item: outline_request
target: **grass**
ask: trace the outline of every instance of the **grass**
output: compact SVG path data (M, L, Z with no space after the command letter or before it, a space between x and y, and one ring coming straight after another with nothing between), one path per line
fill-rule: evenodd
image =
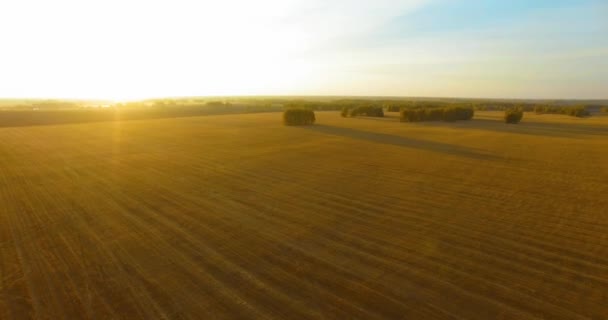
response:
M401 124L395 112L384 118L343 119L337 112L317 112L317 125L308 127L283 127L280 113L196 117L172 119L0 128L0 319L92 318L159 319L310 318L503 319L602 319L608 312L608 198L608 119L526 114L526 120L517 126L504 125L502 112L477 111L472 121Z

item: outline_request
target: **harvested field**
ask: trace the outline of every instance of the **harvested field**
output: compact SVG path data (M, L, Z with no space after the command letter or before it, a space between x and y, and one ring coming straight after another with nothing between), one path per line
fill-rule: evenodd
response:
M316 126L284 127L280 113L233 115L61 125L0 128L0 319L238 319L246 318L303 319L608 319L608 116L584 118L526 113L520 125L504 125L503 112L477 112L473 120L454 123L399 123L397 113L387 113L385 118L341 118L339 112L316 112Z

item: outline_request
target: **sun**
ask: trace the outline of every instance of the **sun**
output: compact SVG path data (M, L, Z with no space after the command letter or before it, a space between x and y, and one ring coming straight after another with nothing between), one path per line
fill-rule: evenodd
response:
M36 24L23 24L19 21L4 20L0 23L20 25L20 36L28 41L6 41L8 47L12 43L16 49L5 52L6 68L2 64L3 74L9 74L10 81L0 82L2 90L16 96L28 96L106 99L116 101L125 101L159 97L205 95L286 94L294 90L311 69L298 61L299 52L308 48L310 38L301 26L288 22L292 1L265 0L258 2L238 1L237 11L233 2L198 1L173 3L163 1L146 3L144 16L140 3L111 0L100 2L93 6L73 4L65 0L44 7L55 14L47 15L33 13ZM18 2L11 2L7 10L26 13L31 11L27 6ZM56 9L63 7L76 10L77 15ZM39 53L41 47L51 47L55 49Z

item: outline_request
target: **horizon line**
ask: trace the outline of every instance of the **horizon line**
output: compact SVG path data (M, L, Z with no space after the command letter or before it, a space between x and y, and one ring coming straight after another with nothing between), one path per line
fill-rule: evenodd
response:
M154 100L167 99L183 99L204 98L208 99L213 98L287 98L291 97L298 98L355 98L378 99L449 99L472 100L512 100L525 101L529 100L544 101L550 100L557 101L608 101L608 97L600 98L596 97L592 98L550 98L530 97L524 98L502 97L487 97L437 96L418 96L396 95L345 95L303 94L268 94L270 95L256 94L251 95L243 94L234 94L232 95L195 95L173 96L160 96L140 98L116 99L88 97L87 98L81 97L0 97L0 101L13 100L31 100L35 101L46 100L75 101L98 101L119 103L120 102L133 102Z

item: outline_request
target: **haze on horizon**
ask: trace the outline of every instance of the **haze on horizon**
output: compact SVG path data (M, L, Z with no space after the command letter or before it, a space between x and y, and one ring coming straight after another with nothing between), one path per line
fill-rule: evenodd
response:
M0 1L0 97L131 99L168 96L237 95L317 95L446 96L455 97L581 99L608 98L608 3L600 0L516 0L512 1L490 0L344 0L330 1L316 0L206 1L184 0L124 1L114 0Z

